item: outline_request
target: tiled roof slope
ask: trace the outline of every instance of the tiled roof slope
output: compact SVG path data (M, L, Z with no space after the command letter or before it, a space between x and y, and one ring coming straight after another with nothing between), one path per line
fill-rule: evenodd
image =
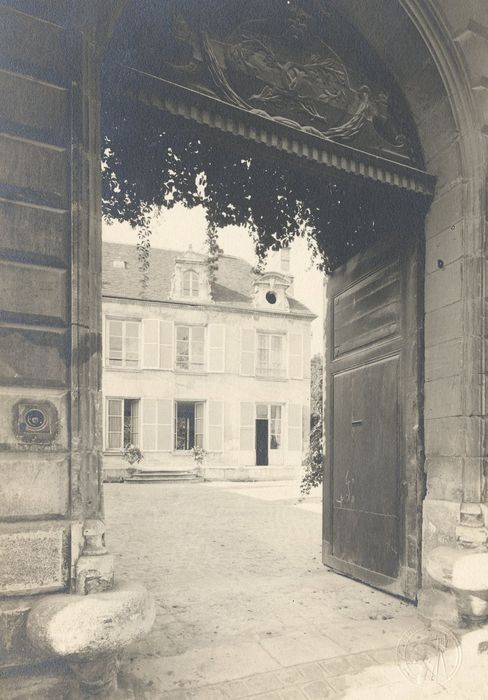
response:
M171 282L176 258L182 256L182 251L151 248L147 285L143 286L136 246L116 243L103 242L103 279L102 292L104 296L155 301L169 301ZM220 257L215 282L212 286L212 297L215 303L237 308L254 308L252 296L252 285L255 278L250 264L240 258L224 255ZM306 306L288 296L291 313L315 316ZM126 262L127 266L122 268L112 266L115 260Z

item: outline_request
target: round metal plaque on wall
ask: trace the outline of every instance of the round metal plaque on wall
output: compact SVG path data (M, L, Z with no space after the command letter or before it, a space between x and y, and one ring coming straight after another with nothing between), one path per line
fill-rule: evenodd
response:
M58 431L58 413L56 408L52 402L43 400L38 401L22 400L16 403L13 410L13 426L15 437L25 443L44 445L53 444Z
M47 422L47 418L43 411L37 408L33 408L28 410L25 414L24 421L25 419L26 428L32 431L38 431L43 430L46 426Z

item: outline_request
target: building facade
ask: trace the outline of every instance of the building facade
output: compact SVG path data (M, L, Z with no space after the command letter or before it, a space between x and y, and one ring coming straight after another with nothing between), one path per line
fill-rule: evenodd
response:
M104 400L104 469L106 478L122 478L128 466L122 452L129 443L140 448L145 458L137 467L143 470L183 471L195 468L194 448L204 449L203 474L208 479L281 479L299 475L307 444L310 407L310 353L312 312L290 296L292 277L282 272L268 272L256 278L248 262L228 256L221 256L215 282L210 282L205 256L189 250L184 253L152 248L146 284L142 283L136 247L105 242L103 280L104 346L103 390Z

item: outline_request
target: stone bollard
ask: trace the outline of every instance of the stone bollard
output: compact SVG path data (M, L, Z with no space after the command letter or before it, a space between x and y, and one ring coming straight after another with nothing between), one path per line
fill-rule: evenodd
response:
M465 626L473 623L482 624L488 623L488 552L471 549L442 546L435 549L430 553L426 563L426 570L437 592L437 598L441 593L446 600L451 600L452 618L452 626Z
M27 636L36 650L66 661L77 678L81 688L86 694L97 695L116 689L116 677L121 653L129 644L148 633L154 623L155 611L152 597L144 588L137 586L125 586L107 591L85 595L72 595L60 594L46 597L30 610L27 622Z
M60 594L48 596L32 607L28 615L26 629L28 637L36 652L66 661L76 677L82 691L92 696L115 692L117 684L117 672L122 652L129 644L148 633L154 623L155 609L152 597L143 587L137 585L114 587L114 577L113 556L109 555L105 546L105 527L103 521L94 519L85 521L83 526L84 548L75 565L75 594Z

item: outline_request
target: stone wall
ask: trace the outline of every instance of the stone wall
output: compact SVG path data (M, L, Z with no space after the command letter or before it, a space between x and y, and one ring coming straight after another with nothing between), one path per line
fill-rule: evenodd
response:
M71 536L69 478L70 462L69 412L70 398L70 248L71 244L69 171L71 167L70 146L70 77L67 72L66 52L67 34L61 16L56 19L30 15L9 7L0 7L0 87L4 95L0 105L1 134L0 141L0 357L0 558L2 562L0 593L9 596L67 589L70 584L70 542ZM47 401L52 405L53 435L49 442L27 442L19 428L17 408L19 401L35 405ZM11 653L15 656L15 641L27 607L11 597L1 604L0 614L4 634L0 641L0 656L4 664Z
M83 547L83 521L101 517L99 404L100 400L100 214L98 61L93 44L68 3L26 2L3 3L0 9L0 88L3 92L0 108L0 359L0 557L3 563L0 578L0 664L16 666L18 646L24 651L23 626L32 601L31 594L73 590L77 563Z

